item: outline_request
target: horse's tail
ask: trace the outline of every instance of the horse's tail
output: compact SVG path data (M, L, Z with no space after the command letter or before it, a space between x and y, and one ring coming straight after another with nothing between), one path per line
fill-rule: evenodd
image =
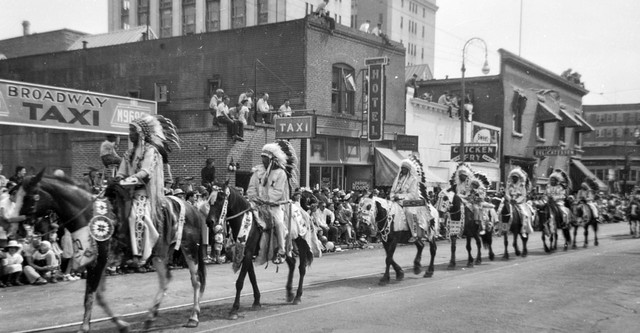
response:
M313 253L308 243L304 238L300 237L299 238L297 238L301 241L296 242L298 247L299 254L302 255L304 254L306 258L306 267L310 267L313 261L314 257Z
M200 294L204 293L206 285L206 274L207 272L205 262L206 253L207 249L207 245L201 243L199 246L198 252L198 256L197 260L198 264L198 270L197 272L200 284Z

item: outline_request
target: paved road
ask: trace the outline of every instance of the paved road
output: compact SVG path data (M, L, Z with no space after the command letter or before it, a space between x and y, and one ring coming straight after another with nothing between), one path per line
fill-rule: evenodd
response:
M506 261L498 260L468 269L446 270L449 251L447 242L439 242L435 277L427 279L411 274L409 267L415 252L412 246L400 247L396 257L407 272L406 279L383 287L376 285L383 267L382 249L354 250L328 255L315 261L307 276L303 303L297 307L284 302L285 271L275 272L273 267L257 270L262 293L263 308L256 311L250 310L251 296L243 297L241 317L237 322L225 319L232 302L234 276L228 265L208 266L209 279L200 324L197 329L182 329L190 310L181 305L190 303L190 288L185 269L176 271L164 305L171 308L163 311L155 326L158 331L206 332L210 331L243 332L259 329L265 332L307 331L314 332L338 331L457 332L491 331L504 332L635 332L640 326L640 294L640 280L635 277L640 269L640 240L630 238L626 224L601 225L600 246L547 254L542 251L538 233L530 240L530 256ZM0 325L0 330L14 331L64 325L51 332L75 331L81 316L83 282L70 282L64 284L6 289L0 293L0 322L12 317L18 319ZM120 314L141 313L149 306L156 283L155 274L136 274L108 278L108 297L115 311ZM126 317L134 330L140 330L145 315L139 314ZM114 331L110 321L93 324L94 331ZM466 258L463 246L458 246L458 259ZM502 253L502 244L494 238L495 248ZM104 317L102 311L96 307L94 318ZM250 294L248 280L244 290Z

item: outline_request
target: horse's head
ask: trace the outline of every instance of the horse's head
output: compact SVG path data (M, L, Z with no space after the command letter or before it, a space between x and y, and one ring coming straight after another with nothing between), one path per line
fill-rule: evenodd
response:
M229 182L228 180L221 184L216 184L212 186L208 201L210 207L209 212L207 216L206 221L208 225L217 224L220 218L223 213L223 209L228 208L229 200L232 193L233 189L229 187Z
M40 182L43 180L44 169L34 176L26 176L22 182L15 186L19 186L16 193L16 208L19 212L19 214L29 217L37 217L45 215L53 201L51 196L46 192L41 190Z
M375 218L377 211L376 207L376 203L372 196L366 196L362 197L358 205L357 216L359 223L365 223L371 225L375 225Z

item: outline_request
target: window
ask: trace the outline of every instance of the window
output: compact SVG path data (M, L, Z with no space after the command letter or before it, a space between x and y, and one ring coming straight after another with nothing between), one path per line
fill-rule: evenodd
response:
M513 132L518 133L522 133L522 116L526 106L527 98L524 94L520 94L518 91L514 91L514 95L512 104L513 120Z
M163 38L172 36L172 0L161 0L160 7L160 37Z
M403 27L403 17L401 17L400 26L401 30Z
M560 126L559 131L560 129L559 136L559 140L561 143L565 143L566 141L565 134L566 136L566 127L562 126Z
M616 118L616 122L622 122L623 120L623 114L621 113L616 113L615 116Z
M581 147L582 145L582 137L581 132L577 131L574 130L573 134L574 138L574 146L577 147Z
M425 28L426 27L422 26L422 38L426 37L425 36Z
M606 121L609 122L613 122L614 120L614 114L610 113L606 114Z
M426 16L426 10L427 9L423 8L423 18L427 17Z
M341 64L335 64L332 69L332 112L336 113L355 114L355 74L354 69L347 65Z
M246 14L246 0L231 0L231 12L232 28L238 28L245 27L246 25L245 12Z
M182 31L183 35L189 35L195 33L195 18L196 14L195 5L195 0L183 0L182 5L183 12L182 23Z
M140 98L140 91L138 90L129 90L128 92L128 96L132 98Z
M536 133L537 139L544 140L545 138L545 131L544 123L542 122L538 122L536 128Z
M169 101L169 92L167 84L163 83L156 83L155 86L155 101L158 102L163 102L165 103Z
M130 27L129 21L129 17L130 1L128 0L122 0L121 17L121 29L129 29Z
M206 7L206 32L220 31L220 0L207 0Z
M613 137L613 130L611 128L607 128L609 129L606 129L606 137Z
M137 9L138 17L138 25L148 25L149 23L149 0L139 0L138 3L138 11Z
M257 20L257 24L264 24L268 23L268 0L258 0L257 5L257 16L258 14Z

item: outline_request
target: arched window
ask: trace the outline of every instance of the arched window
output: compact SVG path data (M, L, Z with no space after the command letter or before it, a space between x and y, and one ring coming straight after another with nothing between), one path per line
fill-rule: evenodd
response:
M355 93L356 89L355 82L355 72L353 68L345 64L334 64L332 68L332 112L334 113L355 114Z

